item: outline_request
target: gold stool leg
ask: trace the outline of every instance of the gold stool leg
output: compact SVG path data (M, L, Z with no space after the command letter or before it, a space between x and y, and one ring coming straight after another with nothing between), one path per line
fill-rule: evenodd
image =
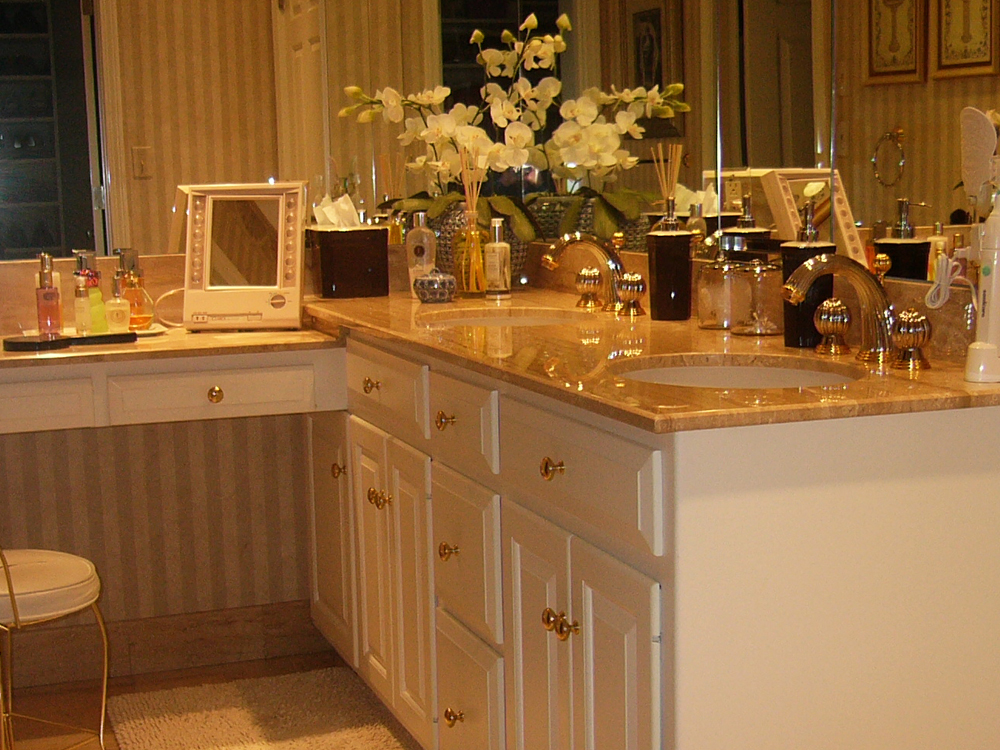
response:
M106 720L107 694L109 663L109 644L107 632L104 620L96 601L91 605L101 632L103 651L102 683L100 721L98 735L100 747L104 750L105 746L104 739L104 732Z
M10 660L12 655L11 650L11 632L9 628L1 625L3 632L3 641L0 645L0 749L5 750L13 750L13 735L11 711L11 667Z

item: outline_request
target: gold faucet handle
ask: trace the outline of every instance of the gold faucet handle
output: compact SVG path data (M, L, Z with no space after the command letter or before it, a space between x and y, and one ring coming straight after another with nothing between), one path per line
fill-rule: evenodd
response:
M884 287L884 278L893 265L891 259L886 253L877 253L874 258L873 265L879 284Z
M849 353L850 349L845 340L851 323L851 315L849 309L840 299L834 297L826 300L819 305L814 314L813 320L817 330L823 337L822 341L816 347L816 353L833 356Z
M601 302L598 297L598 293L602 286L602 282L600 269L595 267L585 267L578 272L576 278L576 290L581 296L576 306L582 308L589 310L595 310L601 307Z
M620 314L632 316L641 316L646 314L639 301L646 290L646 283L640 274L627 272L622 274L620 279L615 282L620 298L624 306Z
M897 355L890 365L892 369L904 369L912 372L930 368L930 364L922 352L922 347L929 343L932 332L932 326L927 317L916 309L911 307L899 313L893 329L893 343L898 349Z

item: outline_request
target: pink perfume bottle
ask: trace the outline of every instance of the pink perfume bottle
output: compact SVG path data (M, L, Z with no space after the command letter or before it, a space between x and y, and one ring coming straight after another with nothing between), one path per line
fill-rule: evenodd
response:
M44 338L56 338L62 331L62 311L60 291L54 284L52 255L46 253L42 253L38 256L40 261L39 286L36 290L37 318L39 335Z

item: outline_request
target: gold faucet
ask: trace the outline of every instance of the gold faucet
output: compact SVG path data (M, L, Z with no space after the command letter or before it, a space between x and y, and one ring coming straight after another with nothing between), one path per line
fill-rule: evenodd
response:
M603 308L605 312L621 312L625 306L621 299L619 292L624 268L620 255L613 244L592 235L576 232L567 234L551 245L541 259L541 263L547 270L554 271L559 267L560 259L567 249L577 246L589 249L608 267L611 277L605 287L605 303Z
M871 365L880 372L886 372L894 357L892 333L895 318L893 309L883 288L865 267L844 255L822 254L807 260L791 274L782 289L782 296L789 302L796 305L802 302L815 279L824 274L840 275L853 285L859 299L862 334L861 346L856 359Z

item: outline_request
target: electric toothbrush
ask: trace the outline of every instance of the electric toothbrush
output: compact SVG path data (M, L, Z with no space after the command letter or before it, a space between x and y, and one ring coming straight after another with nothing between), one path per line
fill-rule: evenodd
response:
M1000 204L1000 189L993 195L993 209L989 217L978 229L980 269L977 293L976 341L968 347L964 380L971 382L1000 382ZM996 176L997 159L994 159L994 181Z

